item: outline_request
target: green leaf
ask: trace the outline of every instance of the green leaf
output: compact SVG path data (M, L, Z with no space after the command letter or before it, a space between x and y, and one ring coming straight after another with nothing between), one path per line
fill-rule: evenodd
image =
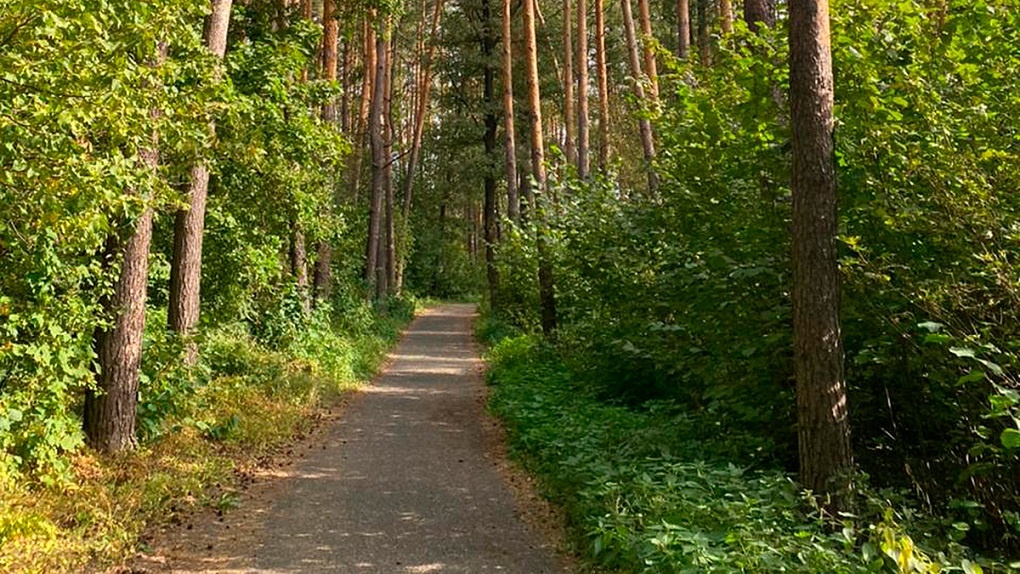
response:
M1010 449L1020 448L1020 430L1010 428L1003 431L1000 437L1000 441L1005 448Z

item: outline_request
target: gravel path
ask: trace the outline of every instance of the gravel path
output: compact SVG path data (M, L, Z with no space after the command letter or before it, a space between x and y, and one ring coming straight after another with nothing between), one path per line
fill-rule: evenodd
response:
M472 340L474 305L446 305L425 313L413 323L375 384L354 400L339 423L330 432L324 444L300 464L293 479L265 516L262 539L255 552L256 572L471 573L498 572L529 574L561 572L554 549L524 524L515 508L515 502L488 450L480 371L481 363Z

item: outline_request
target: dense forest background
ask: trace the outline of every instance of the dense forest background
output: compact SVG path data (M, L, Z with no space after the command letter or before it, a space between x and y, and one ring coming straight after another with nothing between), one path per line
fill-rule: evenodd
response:
M161 457L185 435L199 460L215 449L271 448L292 431L268 436L273 419L294 421L353 379L367 377L418 297L480 298L486 311L480 334L492 344L493 409L509 421L513 449L567 511L589 563L623 571L870 571L1007 570L1020 558L1020 386L1018 382L1020 211L1020 5L1014 0L744 0L571 0L269 1L10 0L0 10L0 479L8 504L0 512L0 566L29 558L48 568L44 541L78 536L63 561L112 560L135 544L136 530L99 550L89 544L105 519L86 507L31 506L38 495L110 480L122 456ZM804 294L821 293L829 309L828 390L815 393L805 385L806 330L827 317L804 310ZM831 54L831 121L804 144L814 114L803 102L825 102L825 83L800 80L807 54ZM804 450L806 419L813 410L832 427L815 460ZM803 272L803 246L817 246L808 264L831 262L831 282ZM157 490L124 512L152 512L172 496ZM830 197L832 210L804 218L804 197ZM798 185L815 167L830 175L828 187ZM10 550L30 539L36 550Z

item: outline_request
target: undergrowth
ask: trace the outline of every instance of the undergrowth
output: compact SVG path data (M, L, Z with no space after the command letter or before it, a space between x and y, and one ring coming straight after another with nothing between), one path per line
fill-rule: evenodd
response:
M70 457L70 470L59 480L42 481L28 476L6 478L0 492L0 571L61 572L100 570L148 549L142 533L155 524L175 522L182 514L204 505L226 511L236 505L243 477L269 460L287 444L308 431L322 410L372 376L404 324L413 316L413 304L398 302L383 313L364 304L348 302L342 313L322 307L303 319L292 313L262 314L257 321L237 322L208 332L201 343L200 364L190 371L180 367L180 345L163 335L158 317L148 322L156 327L147 332L143 384L139 409L140 448L117 456L101 456L85 449Z
M546 495L565 509L574 542L590 568L597 571L659 573L746 572L982 572L984 568L950 537L943 537L930 518L911 512L908 502L893 491L873 492L864 487L867 477L860 477L860 490L854 494L853 514L828 515L776 463L761 455L753 437L734 433L709 417L692 414L668 402L654 402L636 408L605 403L570 370L554 348L533 335L515 335L496 319L481 322L479 336L493 344L488 354L492 411L506 421L512 454L538 477Z

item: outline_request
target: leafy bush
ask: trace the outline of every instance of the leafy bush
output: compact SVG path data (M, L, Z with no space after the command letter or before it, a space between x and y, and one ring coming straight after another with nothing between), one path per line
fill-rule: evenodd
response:
M644 412L605 404L549 348L533 336L505 338L490 350L491 409L507 422L513 454L539 476L547 495L564 506L584 556L599 566L626 572L670 573L689 572L937 572L948 563L959 563L964 571L979 572L981 567L965 559L959 545L927 537L923 546L905 533L924 534L923 523L914 524L914 514L895 493L863 491L857 495L860 514L827 518L787 473L753 456L761 448L744 436L733 436L709 416L693 416L674 405L658 403Z

